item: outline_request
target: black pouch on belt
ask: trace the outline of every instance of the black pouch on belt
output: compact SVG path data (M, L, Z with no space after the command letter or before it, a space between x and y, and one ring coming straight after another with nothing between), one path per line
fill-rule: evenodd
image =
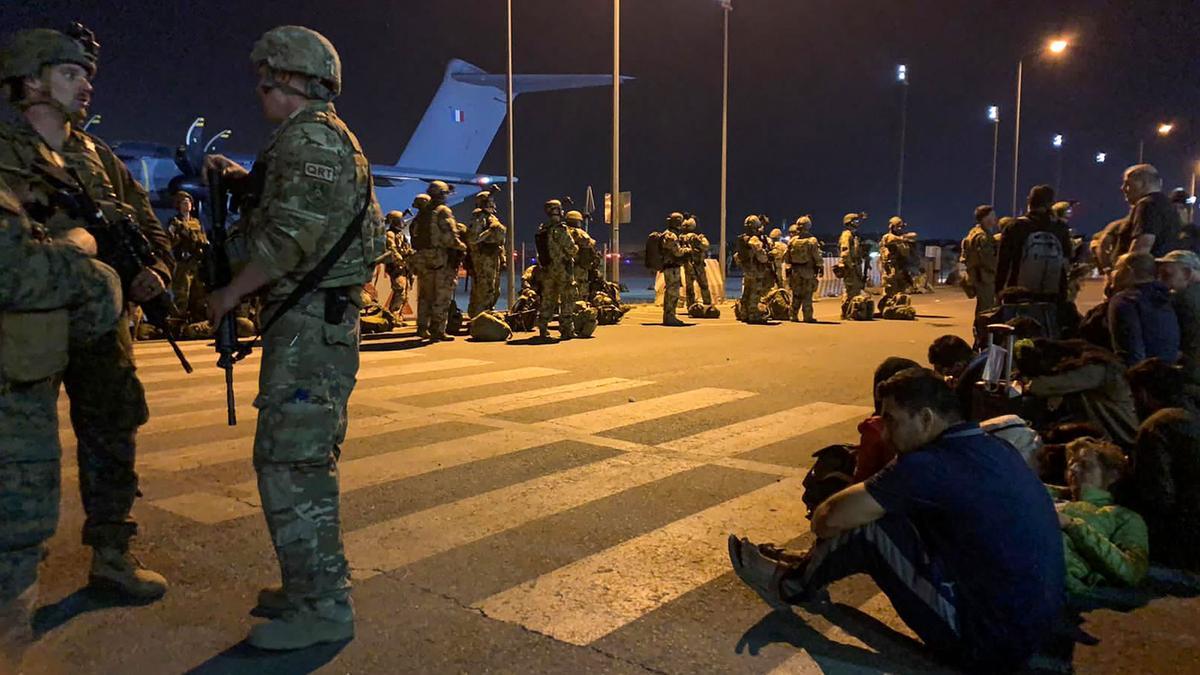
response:
M346 288L333 288L325 290L325 299L324 318L326 323L336 325L343 322L347 308L349 304L349 295Z

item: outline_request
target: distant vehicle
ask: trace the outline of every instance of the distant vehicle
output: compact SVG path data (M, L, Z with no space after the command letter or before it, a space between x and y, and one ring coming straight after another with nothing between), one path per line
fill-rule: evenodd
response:
M467 62L456 59L448 63L442 83L403 152L394 165L371 165L377 197L384 212L409 208L416 195L424 192L429 181L442 180L456 186L449 203L453 205L469 199L489 185L506 181L506 176L479 175L478 168L505 118L506 75L490 74ZM148 191L155 207L166 209L172 208L171 195L180 188L189 191L202 203L205 190L199 181L203 160L217 136L203 143L204 119L199 117L188 130L184 145L177 148L162 144L132 141L113 142L114 150ZM513 81L514 97L521 94L611 85L612 75L515 75ZM255 158L249 155L227 154L229 158L249 168Z

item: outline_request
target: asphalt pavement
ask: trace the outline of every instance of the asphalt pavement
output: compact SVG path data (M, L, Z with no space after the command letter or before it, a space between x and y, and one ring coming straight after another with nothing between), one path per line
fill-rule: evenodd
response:
M839 323L836 299L817 303L818 324L742 325L726 305L722 318L673 329L656 324L662 310L638 305L619 326L601 327L592 339L538 345L524 333L508 344L459 341L426 346L408 329L366 340L340 467L345 545L353 570L358 635L354 641L275 656L239 644L256 619L248 615L258 589L278 582L278 571L259 508L250 459L258 358L253 356L237 368L238 427L225 425L223 382L208 345L186 344L198 372L185 376L163 343L141 343L136 349L153 416L138 441L143 496L134 511L143 529L134 547L143 562L166 575L173 586L162 601L143 607L118 606L83 589L88 558L78 534L82 520L72 434L63 414L64 488L62 521L45 564L35 645L25 659L29 673L444 673L453 672L777 673L937 671L876 588L861 576L838 583L828 612L771 613L729 570L724 539L729 532L801 546L811 540L799 486L813 451L832 443L857 441L856 426L869 410L871 372L883 358L897 354L923 362L928 343L945 332L966 335L973 301L948 290L913 297L921 316L914 322ZM1085 613L1084 638L1057 663L1085 672L1197 672L1197 599L1147 595L1133 608Z

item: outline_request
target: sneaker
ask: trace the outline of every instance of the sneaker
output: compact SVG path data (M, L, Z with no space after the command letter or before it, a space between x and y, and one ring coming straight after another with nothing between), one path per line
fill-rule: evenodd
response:
M273 651L289 651L302 649L319 644L348 641L354 637L354 619L334 620L309 611L290 611L284 616L253 627L246 639L247 643L259 649Z
M93 549L93 555L89 578L89 586L96 589L113 591L133 600L146 601L156 600L164 595L167 589L167 582L163 576L145 568L141 564L129 551L113 547L98 547Z

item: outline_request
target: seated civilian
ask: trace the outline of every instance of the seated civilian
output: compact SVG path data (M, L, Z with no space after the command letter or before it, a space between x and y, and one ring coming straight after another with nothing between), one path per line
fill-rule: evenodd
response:
M860 441L855 457L854 482L860 482L872 476L895 458L895 451L885 439L883 433L883 423L881 415L881 403L876 392L879 384L904 370L921 367L914 361L900 357L888 357L875 371L873 380L874 414L861 422L857 429L860 434Z
M945 378L954 390L959 401L962 414L967 418L972 418L972 406L976 383L982 380L987 362L989 348L984 348L980 353L974 353L966 341L956 335L945 335L936 339L929 347L927 357L933 370ZM1004 323L1013 328L1013 337L1017 340L1042 336L1043 328L1035 318L1025 316L1017 316ZM988 344L985 337L984 344Z
M1172 303L1180 329L1180 364L1193 382L1200 382L1200 256L1191 251L1174 250L1163 257L1158 259L1158 279L1171 290Z
M1148 570L1148 536L1145 522L1136 512L1115 504L1109 488L1123 475L1127 461L1121 449L1113 444L1089 438L1074 440L1067 446L1068 462L1067 478L1070 501L1058 505L1059 522L1063 533L1066 570L1066 588L1070 593L1081 594L1098 585L1129 587L1137 586L1143 581Z
M1183 387L1184 375L1162 361L1149 360L1129 370L1129 376L1139 410L1146 418L1139 430L1132 454L1133 473L1124 500L1145 518L1150 533L1151 559L1154 563L1200 573L1200 420Z
M1061 536L1050 495L1011 447L984 433L977 425L963 422L954 396L941 377L929 370L910 368L879 385L886 435L898 452L897 460L867 481L844 489L819 506L811 527L819 539L809 552L797 555L731 535L728 542L732 565L739 577L774 608L820 601L830 583L858 573L868 573L889 599L903 621L938 655L968 669L1000 670L1021 667L1051 633L1063 607L1065 571Z
M1027 384L1024 392L1043 401L1055 422L1091 422L1103 429L1106 437L1124 447L1132 447L1136 436L1138 423L1133 398L1125 378L1123 364L1110 352L1080 340L1049 340L1040 339L1018 341L1015 350L1015 366Z
M1171 302L1169 289L1156 279L1155 259L1147 253L1129 253L1118 258L1113 274L1113 285L1116 292L1108 303L1108 319L1113 351L1128 367L1148 358L1161 358L1172 363L1178 360L1180 347L1180 326Z
M1004 415L980 422L980 428L989 434L1013 447L1035 474L1039 471L1039 459L1043 444L1041 436L1022 418L1016 415Z
M1088 422L1068 422L1053 426L1045 430L1043 437L1044 444L1038 453L1037 466L1039 476L1045 484L1060 484L1067 471L1067 457L1066 448L1069 443L1079 438L1104 438L1104 430L1098 425Z

